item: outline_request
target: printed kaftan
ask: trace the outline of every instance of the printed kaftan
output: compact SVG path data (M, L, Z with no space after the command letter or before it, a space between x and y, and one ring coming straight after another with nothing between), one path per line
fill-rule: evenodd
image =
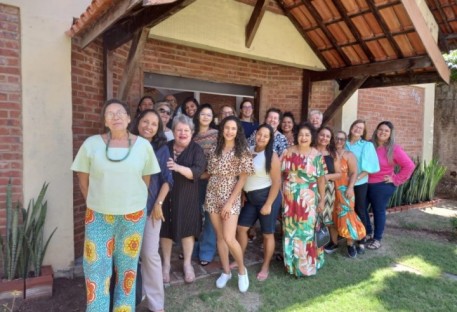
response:
M283 242L284 262L287 272L298 277L305 276L315 275L318 269L322 267L324 263L324 257L323 248L317 248L314 236L314 231L316 220L316 212L319 199L317 183L317 179L324 175L324 163L322 155L313 149L311 153L307 156L292 152L288 152L283 157L281 167L283 179Z

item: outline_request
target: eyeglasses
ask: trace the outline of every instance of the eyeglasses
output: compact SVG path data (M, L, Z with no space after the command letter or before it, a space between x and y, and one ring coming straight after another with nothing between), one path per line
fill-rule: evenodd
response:
M161 109L163 108L159 109L159 113L164 113L168 115L169 117L171 115L171 111L169 111L165 109Z
M334 139L336 140L334 141L346 141L346 138L338 137Z
M116 117L118 117L122 119L126 117L127 113L128 112L122 111L119 111L115 112L109 112L105 113L105 117L107 120L111 120L115 118Z

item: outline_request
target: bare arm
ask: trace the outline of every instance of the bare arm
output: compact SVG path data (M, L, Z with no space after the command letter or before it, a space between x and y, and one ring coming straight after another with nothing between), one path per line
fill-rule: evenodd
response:
M167 163L167 166L169 169L181 174L182 175L188 179L191 180L193 180L193 173L191 169L187 167L179 165L171 158L170 157Z
M161 218L165 223L165 220L163 216L162 206L163 205L158 203L161 202L163 203L170 189L170 184L166 182L162 184L162 185L157 196L157 198L152 211L152 218L156 220L160 220Z
M225 220L229 218L231 209L232 208L234 204L236 199L240 196L241 192L246 181L248 176L246 173L241 173L237 182L230 196L225 204L222 209L221 213L221 217Z
M150 175L144 175L146 176L142 176L142 178L144 182L145 183L147 188L149 187L150 181Z
M317 183L318 187L319 199L317 211L318 213L322 213L324 211L325 199L325 183L326 185L325 177L323 176L319 177L318 176Z
M89 175L88 173L78 172L77 174L79 182L80 189L83 196L86 201L87 201L88 190L89 182Z
M280 163L279 158L276 154L277 153L273 153L271 164L270 175L272 182L269 193L267 199L262 208L259 212L263 215L267 215L271 213L271 207L273 203L277 197L279 190L280 190L281 182Z

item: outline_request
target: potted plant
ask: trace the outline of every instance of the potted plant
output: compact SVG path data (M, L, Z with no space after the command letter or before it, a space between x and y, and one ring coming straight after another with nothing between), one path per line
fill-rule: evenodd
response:
M56 227L45 241L43 234L45 221L47 213L47 203L44 199L49 183L44 183L36 200L30 200L27 210L17 205L16 209L12 209L11 200L11 179L7 188L7 228L6 244L0 241L2 249L7 260L5 264L5 271L8 279L16 277L22 278L22 287L23 297L27 299L48 296L52 295L53 275L52 266L42 266L43 261L49 242L57 229ZM22 220L19 222L19 211L22 212ZM12 222L8 221L10 215ZM10 231L13 235L7 235Z
M7 186L6 203L6 234L4 239L0 234L0 246L3 262L3 276L0 283L0 300L5 299L10 299L18 297L24 298L24 279L19 277L17 266L22 253L23 233L24 235L23 226L19 221L19 217L21 209L18 201L15 208L13 208L12 199L12 184L10 179Z

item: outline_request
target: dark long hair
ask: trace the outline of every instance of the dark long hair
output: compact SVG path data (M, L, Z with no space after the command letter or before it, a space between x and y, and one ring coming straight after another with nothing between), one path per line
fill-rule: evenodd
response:
M377 138L377 132L380 127L380 126L384 125L388 127L391 131L390 136L388 142L384 145L386 148L387 152L387 156L389 164L393 164L393 152L395 144L395 136L394 125L389 121L381 121L377 126L373 133L372 138L372 143L374 144L375 148L379 147L379 144Z
M328 130L330 132L331 136L329 144L326 148L330 155L334 158L336 158L336 150L334 133L331 127L328 126L324 126L318 129L317 135L319 135L320 132L324 130Z
M248 151L248 145L245 136L243 128L239 119L235 116L229 116L224 118L219 126L219 129L215 153L218 157L221 156L223 149L225 146L225 139L223 133L224 128L225 124L229 121L234 121L237 126L237 133L235 139L235 156L239 158L246 152Z
M216 128L216 126L214 122L215 117L215 113L211 105L212 104L206 103L199 106L193 118L194 127L194 131L193 136L194 137L199 133L200 129L200 124L199 120L201 111L204 109L210 109L212 113L213 116L210 125L209 123L209 128L214 129Z
M196 105L197 109L199 108L199 104L197 100L192 96L185 98L181 105L181 113L189 117L187 114L185 109L187 101L188 102L192 102Z
M131 133L136 135L140 135L139 132L138 127L141 119L147 115L148 113L152 113L157 116L158 120L158 128L157 132L153 137L151 140L151 143L155 151L156 150L157 150L167 143L167 139L164 133L164 127L161 119L160 116L155 110L151 109L148 109L141 112L140 113L137 118L134 119L131 129Z
M264 123L257 128L257 132L255 133L258 133L261 128L265 128L269 131L270 137L270 138L264 150L266 162L265 163L265 169L267 173L270 173L271 167L271 163L273 154L274 134L273 128L269 125L265 123Z
M286 117L291 118L293 125L292 129L292 133L295 134L297 126L295 120L293 113L289 111L288 111L283 114L281 122L278 128L279 132L283 133L282 126L282 122Z
M297 128L297 130L294 136L294 138L297 145L298 143L298 136L299 132L303 129L307 129L310 131L312 140L310 146L312 147L316 147L316 134L317 134L316 130L312 124L308 122L302 122Z

